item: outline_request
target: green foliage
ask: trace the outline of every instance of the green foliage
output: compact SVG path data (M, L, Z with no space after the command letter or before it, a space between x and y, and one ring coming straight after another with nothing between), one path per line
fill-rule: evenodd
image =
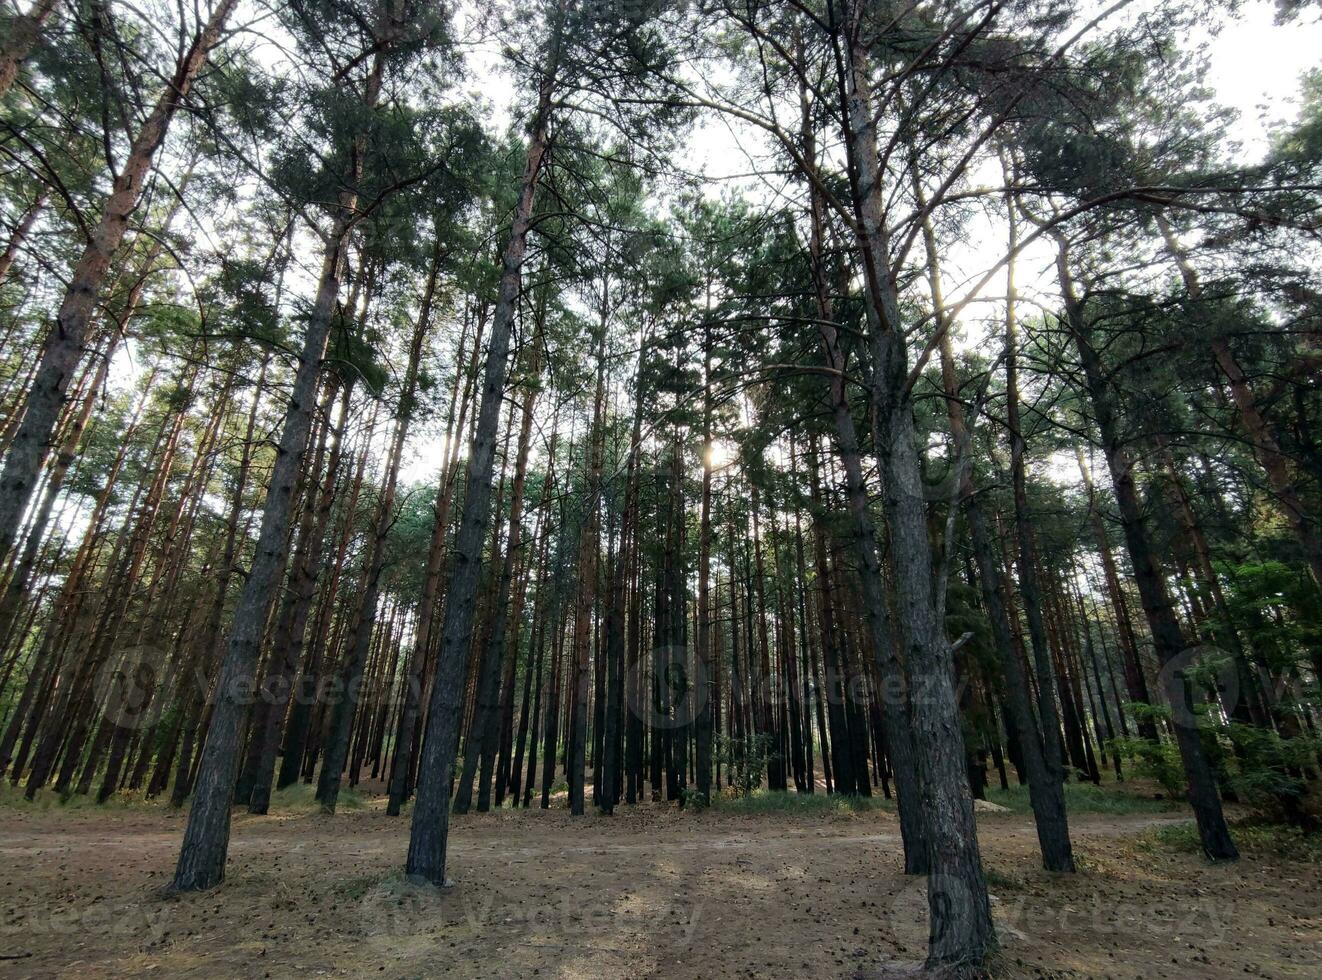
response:
M1306 833L1295 827L1244 821L1232 825L1231 831L1242 856L1252 860L1276 858L1294 863L1322 864L1322 835ZM1196 824L1190 822L1155 828L1144 837L1145 846L1153 849L1160 848L1184 853L1202 855L1203 849Z
M1156 781L1173 797L1183 797L1185 777L1178 749L1173 742L1155 742L1139 737L1121 737L1114 740L1114 748L1126 762L1128 771L1134 775Z
M1223 726L1208 726L1201 730L1204 746L1220 777L1224 788L1235 793L1241 802L1250 807L1264 820L1311 825L1305 806L1306 785L1301 774L1315 765L1322 746L1322 738L1309 734L1285 739L1274 730L1234 722ZM1184 797L1185 777L1178 749L1172 741L1152 742L1142 738L1116 738L1114 746L1126 761L1130 774L1155 780L1176 800Z
M894 809L893 802L881 797L867 797L839 794L786 792L756 789L745 794L732 786L725 793L713 795L711 807L719 811L751 815L766 814L822 815L829 814L847 815Z
M320 812L320 804L315 800L316 785L299 781L272 793L270 810L274 812L279 811L299 814ZM342 787L337 798L337 810L359 810L364 808L366 804L360 793L355 789L348 787Z
M724 767L728 775L729 788L739 797L749 798L760 786L769 761L773 756L772 750L773 740L769 734L747 735L743 737L736 737L716 734L714 750L715 757Z
M1228 779L1230 785L1241 798L1266 818L1286 822L1298 820L1307 786L1302 778L1302 772L1315 766L1322 747L1322 738L1315 735L1301 735L1287 740L1275 731L1249 725L1231 723L1226 731L1234 747Z
M1120 784L1108 783L1098 786L1088 782L1069 781L1063 784L1067 813L1121 814L1165 812L1182 809L1183 803L1176 797L1157 799L1134 792ZM986 792L987 800L1021 814L1030 814L1032 810L1027 786L1011 785L1008 791L989 787Z

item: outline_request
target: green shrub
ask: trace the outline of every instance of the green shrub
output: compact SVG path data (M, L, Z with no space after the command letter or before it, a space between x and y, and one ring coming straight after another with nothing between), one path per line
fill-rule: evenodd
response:
M747 797L760 787L769 760L773 758L771 736L766 734L753 735L736 738L718 734L716 738L715 757L726 769L729 786L739 796Z

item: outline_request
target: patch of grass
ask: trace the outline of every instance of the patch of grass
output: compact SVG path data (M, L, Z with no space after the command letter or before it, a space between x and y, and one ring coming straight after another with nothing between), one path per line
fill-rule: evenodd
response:
M300 781L272 793L270 810L301 812L318 811L321 805L315 799L316 788L315 784L309 784ZM356 790L349 787L343 787L339 792L337 800L337 810L361 810L367 805L365 800Z
M1182 804L1168 798L1156 799L1125 790L1112 783L1099 786L1089 783L1070 782L1063 784L1067 813L1119 814L1167 812L1180 809ZM1005 807L1017 813L1032 813L1027 786L1012 785L1008 790L988 789L986 793L987 800Z
M820 793L811 794L781 791L759 790L747 796L734 795L727 790L712 796L712 808L728 812L749 814L784 813L811 814L848 814L880 810L894 810L894 802L879 796L862 797Z
M1231 834L1243 857L1276 858L1298 863L1322 864L1322 835L1305 833L1298 828L1287 825L1241 822L1231 825ZM1192 821L1153 829L1142 837L1142 845L1154 850L1158 848L1202 855L1202 847L1196 824Z
M32 801L28 801L24 796L24 786L11 786L6 780L0 786L0 807L22 808L42 812L58 810L77 811L164 810L167 806L169 796L148 800L139 792L121 792L113 794L103 803L97 804L94 792L87 794L72 793L62 796L49 787L39 790Z
M1020 889L1024 887L1023 880L1014 876L1002 873L989 866L984 866L984 873L987 884L990 888L1000 891L1011 891Z
M397 879L402 882L402 875L395 873L385 877L378 873L373 875L358 876L335 882L332 887L332 891L337 897L350 901L358 901L375 888L391 883Z

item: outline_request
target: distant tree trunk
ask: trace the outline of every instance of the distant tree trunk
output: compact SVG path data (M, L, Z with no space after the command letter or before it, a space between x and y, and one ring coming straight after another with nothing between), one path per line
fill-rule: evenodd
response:
M284 788L304 778L310 784L320 738L319 714L315 710L323 699L323 665L332 662L339 634L335 618L336 609L350 604L341 602L341 585L345 576L346 557L356 534L355 520L372 443L375 439L380 403L375 402L355 450L356 464L339 509L342 513L335 539L335 553L327 564L329 574L318 601L312 627L306 636L310 641L293 683L293 692L297 692L286 722L282 762L276 784L277 789ZM353 374L343 383L352 388Z
M108 348L101 353L97 370L85 388L78 413L65 428L54 462L50 469L38 508L29 525L24 546L0 599L0 649L4 649L28 591L31 579L50 518L71 465L76 458L81 439L98 399L98 393L105 382L114 345L113 337Z
M1111 604L1121 648L1121 657L1127 692L1132 702L1147 704L1152 701L1138 654L1137 641L1121 585L1118 571L1104 527L1091 474L1081 447L1076 447L1076 457L1089 499L1089 517L1102 562L1108 596ZM1152 742L1158 739L1157 727L1149 714L1138 719L1139 734Z
M822 652L821 676L823 683L818 701L819 725L824 733L828 730L821 717L823 700L829 722L829 758L824 740L823 757L828 774L828 791L850 795L857 791L845 705L846 694L842 680L838 649L840 634L836 627L835 608L832 599L832 577L827 559L825 504L820 484L818 456L815 435L810 451L809 474L813 506L812 513L814 548L814 568L817 582L819 606L817 631ZM920 848L916 853L918 860L923 859Z
M62 751L64 760L53 783L57 792L67 792L94 723L94 680L116 651L116 642L128 606L139 584L148 548L174 464L186 408L194 397L198 371L192 369L181 384L181 401L163 420L147 472L150 479L140 484L128 512L134 516L130 527L123 530L110 559L111 577L85 645L71 662L67 677L61 679L58 695L38 744L24 794L30 800L48 780Z
M241 517L256 445L253 438L260 393L256 393L249 425L243 442L235 486L226 517L224 543L217 567L218 581L200 637L190 655L193 675L180 691L187 694L187 702L180 706L182 725L181 743L177 751L178 763L170 799L171 806L179 808L190 791L195 741L203 726L208 691L206 685L221 644L221 626L230 582L234 576ZM159 791L164 789L168 773L163 767L152 781Z
M529 750L534 758L536 754L536 732L542 692L541 678L547 623L547 593L553 575L548 560L550 551L551 513L555 459L558 437L556 429L558 412L553 418L542 487L539 496L539 525L535 567L538 571L538 581L534 607L533 623L525 668L524 682L514 757L510 766L509 787L513 807L520 804L521 789L524 785L523 766L525 755ZM523 795L523 807L527 807L530 800L536 758L528 767L526 791Z
M1018 245L1017 223L1015 207L1008 208L1010 229L1004 347L1006 382L1006 404L1017 549L1014 556L1018 573L1020 598L1027 619L1029 637L1037 679L1038 707L1047 779L1066 780L1061 751L1061 720L1056 699L1056 685L1052 667L1052 654L1043 620L1041 592L1037 576L1037 559L1027 498L1025 462L1026 447L1019 407L1020 399L1018 376L1018 330L1014 273L1014 255Z
M438 232L433 248L430 270L419 314L410 340L407 363L401 385L393 435L386 458L382 486L373 530L365 559L367 574L366 587L350 637L349 656L342 672L342 694L331 709L330 739L326 747L318 795L323 812L335 812L343 768L348 756L350 736L359 701L360 690L377 616L380 584L386 561L386 540L394 521L395 500L403 448L416 407L416 393L423 345L430 326L432 303L442 255L442 244Z
M801 688L802 729L804 733L804 761L806 792L815 793L815 776L813 726L813 707L815 702L819 720L820 739L825 739L825 726L819 697L814 697L815 677L807 604L807 575L799 501L796 495L794 502L794 531L795 571L798 583L796 590ZM791 465L797 483L797 457L792 453Z
M436 605L446 548L450 510L453 499L458 446L471 392L471 384L461 379L475 377L483 320L479 314L467 373L457 370L452 387L446 433L447 456L438 479L436 499L433 509L433 528L424 575L418 615L419 630L407 662L403 692L403 704L396 729L396 746L391 769L387 815L398 816L412 789L416 744L420 736L420 710L437 628ZM457 360L462 361L468 323L466 317ZM456 413L456 400L462 386L463 398Z
M0 253L0 283L3 283L14 263L36 219L48 200L49 191L43 188L36 198L19 219L5 246L4 251ZM54 0L38 0L53 5ZM4 93L0 91L0 99Z
M711 376L712 372L712 344L709 314L704 320L703 344L702 473L699 522L697 611L695 654L695 737L696 765L695 778L698 802L705 807L711 800L712 722L713 715L711 675L713 668L710 651L712 630L710 604L711 548L711 492L713 461ZM707 293L707 307L710 314L710 281Z
M1165 694L1176 710L1173 725L1187 780L1186 792L1197 822L1204 851L1212 860L1233 860L1239 856L1226 825L1212 770L1203 748L1200 734L1192 719L1181 672L1174 667L1187 645L1173 610L1156 555L1151 547L1134 478L1132 461L1121 438L1110 391L1098 352L1093 346L1090 326L1074 285L1066 241L1058 236L1057 269L1068 323L1078 351L1111 474L1130 557L1166 685Z
M592 629L596 604L599 544L599 521L602 456L605 431L604 406L605 382L605 344L606 324L603 317L598 341L596 385L591 429L589 435L578 558L576 571L577 593L573 654L575 681L567 764L570 811L572 815L583 815L585 808L585 786Z
M1316 520L1301 500L1288 462L1271 427L1263 415L1247 378L1224 336L1211 337L1209 343L1215 362L1226 376L1241 423L1250 439L1254 452L1299 543L1309 567L1315 588L1322 594L1322 537L1316 532ZM1180 244L1169 221L1159 213L1155 220L1181 273L1187 292L1195 300L1202 295L1201 283L1184 247Z
M1051 770L1046 761L1039 723L1033 703L1030 685L1023 671L1008 616L999 588L1000 578L991 538L969 468L963 469L961 492L982 598L1005 679L1006 705L1010 715L1029 792L1043 865L1049 871L1070 872L1075 871L1060 769ZM936 264L935 239L929 223L923 228L928 250L929 274L934 303L939 317L937 327L942 333L940 348L942 377L953 444L958 447L967 447L970 436L959 389L939 269Z
M272 648L283 658L277 672L284 679L283 694L270 706L260 738L261 749L248 806L250 814L265 814L269 807L281 729L289 702L293 699L303 654L306 628L321 568L325 540L329 531L338 475L343 456L343 436L348 420L353 383L337 381L328 382L328 396L339 393L338 417L333 426L327 417L324 424L330 438L319 443L318 454L330 450L325 475L315 496L304 513L299 535L300 546L294 557L294 569L290 590L281 613ZM320 474L321 462L319 458L309 471L315 475ZM302 746L289 746L299 752Z

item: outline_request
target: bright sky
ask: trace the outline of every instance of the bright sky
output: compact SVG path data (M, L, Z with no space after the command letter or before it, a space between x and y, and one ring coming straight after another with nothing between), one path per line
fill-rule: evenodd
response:
M1305 71L1322 66L1322 18L1317 11L1303 14L1299 22L1284 26L1274 24L1274 4L1259 0L1245 6L1242 16L1228 25L1210 44L1209 80L1220 101L1240 111L1241 137L1249 157L1260 157L1266 145L1266 132L1269 124L1292 120L1297 114L1300 77Z

